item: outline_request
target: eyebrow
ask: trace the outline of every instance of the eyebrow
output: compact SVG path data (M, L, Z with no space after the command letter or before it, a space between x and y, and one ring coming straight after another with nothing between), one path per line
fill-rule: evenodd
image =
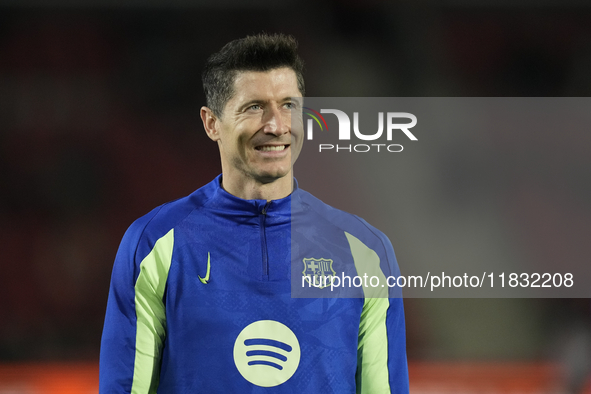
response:
M240 108L245 108L254 104L266 103L269 100L253 99L255 100L250 100L240 105Z
M253 99L248 101L241 105L240 106L241 109L248 107L254 104L265 104L269 102L271 100L261 99ZM278 101L280 102L295 101L294 99L298 99L299 97L292 96L288 96Z

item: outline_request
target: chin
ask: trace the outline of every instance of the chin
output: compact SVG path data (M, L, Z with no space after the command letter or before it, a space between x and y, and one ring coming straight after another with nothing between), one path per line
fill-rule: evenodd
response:
M257 179L263 183L271 183L278 180L290 175L291 173L290 169L288 170L263 171L258 174L257 175Z

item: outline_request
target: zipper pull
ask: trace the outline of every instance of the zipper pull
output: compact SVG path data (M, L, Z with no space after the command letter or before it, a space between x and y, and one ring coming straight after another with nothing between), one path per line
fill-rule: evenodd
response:
M267 201L267 202L263 208L263 209L261 213L264 215L266 215L267 211L267 209L271 203L273 201Z

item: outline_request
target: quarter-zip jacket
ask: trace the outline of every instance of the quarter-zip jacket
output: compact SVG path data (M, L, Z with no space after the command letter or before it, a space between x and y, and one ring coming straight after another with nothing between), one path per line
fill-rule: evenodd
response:
M123 238L114 265L101 346L100 373L100 393L408 393L408 387L403 306L401 298L371 298L355 289L344 298L335 298L327 287L295 296L294 288L308 283L300 279L307 274L363 275L360 260L371 260L381 276L395 276L400 273L388 238L358 217L332 208L296 186L291 196L278 200L242 200L222 190L220 176L187 197L162 205L132 224Z
M268 255L266 237L266 220L267 210L272 202L273 201L268 201L262 209L260 216L260 221L261 241L262 245L261 248L263 255L263 273L264 279L268 280L269 271L268 266Z

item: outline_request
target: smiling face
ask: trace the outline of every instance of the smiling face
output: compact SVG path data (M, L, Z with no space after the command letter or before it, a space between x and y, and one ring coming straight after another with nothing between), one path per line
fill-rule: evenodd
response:
M297 83L296 74L292 69L285 67L264 72L252 71L238 72L234 82L234 95L226 104L221 118L217 118L207 107L202 108L201 114L208 136L218 143L222 163L223 185L226 190L239 197L245 198L244 191L269 185L268 189L281 189L279 193L272 193L272 198L284 197L291 192L292 176L292 165L301 150L303 130L300 126L292 128L292 113L294 109L300 111L301 100L293 99L301 96Z

